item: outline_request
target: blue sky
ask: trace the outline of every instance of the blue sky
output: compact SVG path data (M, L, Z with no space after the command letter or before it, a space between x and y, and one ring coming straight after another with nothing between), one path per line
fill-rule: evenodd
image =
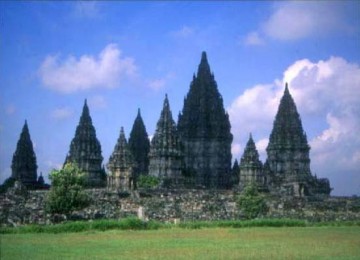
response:
M312 170L317 176L329 178L335 195L360 194L360 43L360 2L354 1L289 2L285 1L173 2L167 1L113 2L62 2L58 1L14 2L0 1L0 8L0 145L0 182L11 175L11 160L25 119L27 119L38 162L39 170L47 178L49 171L62 165L78 123L84 99L88 99L91 116L103 149L104 164L109 160L122 125L128 136L139 107L149 135L154 133L165 94L168 93L171 108L175 119L181 110L192 76L196 72L202 51L206 51L231 121L234 138L232 149L234 158L240 159L250 131L252 132L263 162L266 157L265 149L285 82L289 82L290 91L295 99L311 148Z

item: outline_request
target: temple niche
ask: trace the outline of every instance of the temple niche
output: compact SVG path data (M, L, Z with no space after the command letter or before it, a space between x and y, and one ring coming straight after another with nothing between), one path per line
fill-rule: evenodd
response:
M12 166L11 164L12 173L11 178L19 181L23 184L28 188L35 188L38 186L37 173L37 162L35 152L34 152L32 140L31 141L28 125L26 120L17 144L15 152L12 159Z
M128 146L123 127L121 126L120 135L116 144L113 152L109 159L107 166L108 170L110 171L107 178L107 185L109 189L113 189L123 191L130 190L135 188L134 175L135 162L131 153Z
M92 121L86 99L85 101L79 123L76 129L75 136L71 141L69 153L66 155L65 163L73 163L77 165L85 174L86 178L85 182L87 187L102 187L106 185L106 176L104 168L102 166L103 157L102 156L101 146L96 136L96 131L92 123Z
M156 131L151 141L149 157L150 162L149 169L149 175L154 176L160 179L160 185L164 187L179 187L182 180L183 156L181 149L181 145L175 122L173 119L167 95L166 94L160 117L157 123Z
M318 179L311 174L310 165L310 159L309 155L310 147L308 144L307 137L303 129L300 117L293 99L286 84L284 93L279 106L274 122L272 131L269 139L269 143L266 149L267 153L267 160L264 167L264 171L268 181L268 186L271 192L280 192L287 195L299 196L303 196L319 194L330 194L331 190L328 179Z
M244 152L241 158L239 168L240 173L239 176L239 186L242 191L246 186L251 185L255 185L261 190L266 190L265 185L265 179L263 173L263 167L262 163L259 158L259 155L254 142L251 133L245 148Z
M196 77L195 74L190 85L190 89L184 101L184 105L178 119L178 130L184 151L184 174L186 178L194 180L194 185L198 187L215 188L223 188L228 187L231 180L231 145L233 137L230 131L231 128L228 116L223 105L223 100L218 90L216 81L208 63L207 57L205 52L203 52Z

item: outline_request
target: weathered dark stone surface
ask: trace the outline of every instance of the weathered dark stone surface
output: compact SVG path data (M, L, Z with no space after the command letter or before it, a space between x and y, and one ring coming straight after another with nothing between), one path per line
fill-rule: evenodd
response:
M11 168L12 168L12 173L11 177L22 182L26 186L29 188L34 188L37 184L37 162L35 153L33 148L33 144L30 135L27 123L27 121L25 121L20 137L17 144L16 150L13 156Z
M116 145L107 165L110 172L107 179L107 184L108 188L112 189L121 190L128 190L134 188L134 169L135 165L133 157L129 149L125 135L123 127L121 127L120 134Z
M101 187L105 186L106 182L106 175L104 170L102 167L102 162L103 160L100 142L98 140L96 136L96 131L92 123L92 118L91 120L89 109L85 100L82 113L79 124L76 129L75 136L71 142L69 152L66 158L65 163L74 163L85 173L86 179L86 185L90 187Z
M321 194L330 194L331 189L327 179L318 179L311 175L309 152L310 148L308 144L306 135L303 129L300 117L293 99L286 84L284 94L281 100L270 137L267 149L267 160L265 164L265 173L270 191L281 192L284 194L298 196Z
M149 175L160 178L161 186L170 187L179 187L182 180L183 156L179 137L177 132L176 125L173 119L167 95L166 95L160 117L157 123L156 131L151 141L150 153L149 154L150 163L149 168Z
M148 175L149 159L148 155L150 148L150 143L146 129L139 109L133 125L132 129L130 133L129 142L128 144L136 165L134 170L135 174L135 178L141 175Z
M239 164L237 159L235 159L231 172L232 172L231 175L231 181L230 186L234 188L235 188L239 186L240 174L240 169Z
M207 60L206 53L203 52L197 75L194 75L190 85L190 89L184 101L184 106L182 112L179 116L178 125L178 129L184 148L185 174L189 177L194 177L196 186L215 187L226 187L230 181L231 175L231 147L232 137L228 115L225 111L222 98L218 90L217 85Z
M124 192L109 191L105 189L92 189L87 191L92 201L91 205L82 210L76 211L69 215L47 215L44 210L46 191L28 191L24 193L16 191L12 188L6 193L0 195L0 226L16 226L26 224L47 224L56 223L68 220L90 220L102 218L109 219L118 219L130 216L138 216L139 208L143 208L144 219L152 219L167 222L177 219L181 221L202 220L223 220L242 219L243 215L236 202L240 193L227 190L193 190L189 189L159 190L147 190L131 191L125 196ZM266 202L269 207L269 212L263 217L270 218L282 218L305 219L311 221L319 221L360 220L360 197L321 197L317 196L309 197L279 196L272 195L266 198Z
M256 184L259 188L264 189L265 187L265 181L263 173L263 169L262 163L259 158L259 155L254 142L251 133L240 162L240 166L239 164L240 172L239 185L241 189L250 184Z

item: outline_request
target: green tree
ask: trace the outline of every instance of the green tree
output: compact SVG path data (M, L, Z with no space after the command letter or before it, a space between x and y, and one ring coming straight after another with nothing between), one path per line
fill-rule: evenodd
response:
M247 219L252 219L260 216L266 214L268 208L265 201L265 197L257 191L257 186L253 184L246 187L240 196L238 200L238 205L244 214Z
M49 193L46 199L46 211L53 214L54 213L66 214L70 213L74 210L79 209L86 207L89 203L89 199L88 195L84 192L84 186L85 180L84 175L81 171L75 164L67 163L62 170L54 170L50 173L49 177L52 183Z
M12 177L10 177L6 179L2 185L0 185L0 194L5 193L9 188L14 187L14 186L16 179Z
M138 184L139 188L154 188L159 185L159 179L156 177L148 175L141 175L139 178Z

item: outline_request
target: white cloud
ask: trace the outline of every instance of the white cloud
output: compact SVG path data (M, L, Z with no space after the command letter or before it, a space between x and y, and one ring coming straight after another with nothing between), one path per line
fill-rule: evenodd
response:
M293 1L289 2L285 2L277 6L272 14L262 27L263 31L269 36L275 39L282 40L295 40L307 37L311 35L316 35L328 32L339 28L341 22L339 12L336 4L325 2L304 2Z
M50 113L51 118L58 120L61 120L66 119L72 116L73 114L73 110L67 107L62 107L64 108L58 108L54 110Z
M246 143L249 132L253 132L254 140L260 140L256 143L260 154L264 154L268 138L272 128L272 123L282 95L285 82L289 83L290 91L296 103L304 124L311 126L316 125L309 136L309 142L312 148L310 155L312 160L312 171L322 177L329 177L335 194L346 194L350 195L360 191L360 155L360 101L360 68L358 64L350 63L340 57L331 57L327 60L315 62L305 59L296 61L284 71L282 79L275 79L273 83L265 85L257 85L246 90L243 94L236 98L228 109L232 126L235 143Z
M233 142L231 147L231 151L233 155L236 158L232 158L235 159L242 155L243 151L243 149L240 143L237 143Z
M243 42L245 45L254 46L260 45L264 45L265 42L264 41L260 36L258 32L254 31L255 32L249 32L251 33L247 34L243 40Z
M183 26L183 27L176 31L171 32L171 35L176 38L187 38L193 35L195 31L194 29L188 26Z
M53 90L64 93L69 93L94 88L114 88L119 86L121 79L135 76L137 68L133 58L125 57L121 57L121 51L116 44L108 44L99 54L97 58L91 55L83 55L78 58L69 55L65 60L60 60L59 56L48 55L40 66L39 73L42 81L45 86Z
M45 163L46 166L51 169L56 169L58 170L62 168L64 166L61 163L52 161L53 160L46 160Z
M292 41L315 36L324 36L334 32L349 33L353 33L357 30L352 23L350 23L349 15L347 11L351 8L358 8L354 2L340 1L282 1L274 3L272 11L268 18L261 23L257 29L245 36L243 43L246 45L257 45L264 44L266 38L270 38L282 41Z
M266 157L266 150L269 140L268 138L264 138L256 142L256 147L259 153L261 161L265 161Z
M167 86L168 81L174 78L174 73L169 73L164 76L164 77L148 81L147 86L151 89L157 91L161 89L165 88L166 84Z
M156 90L162 89L165 85L166 84L166 80L163 78L159 79L151 80L148 84L148 85L151 89Z

